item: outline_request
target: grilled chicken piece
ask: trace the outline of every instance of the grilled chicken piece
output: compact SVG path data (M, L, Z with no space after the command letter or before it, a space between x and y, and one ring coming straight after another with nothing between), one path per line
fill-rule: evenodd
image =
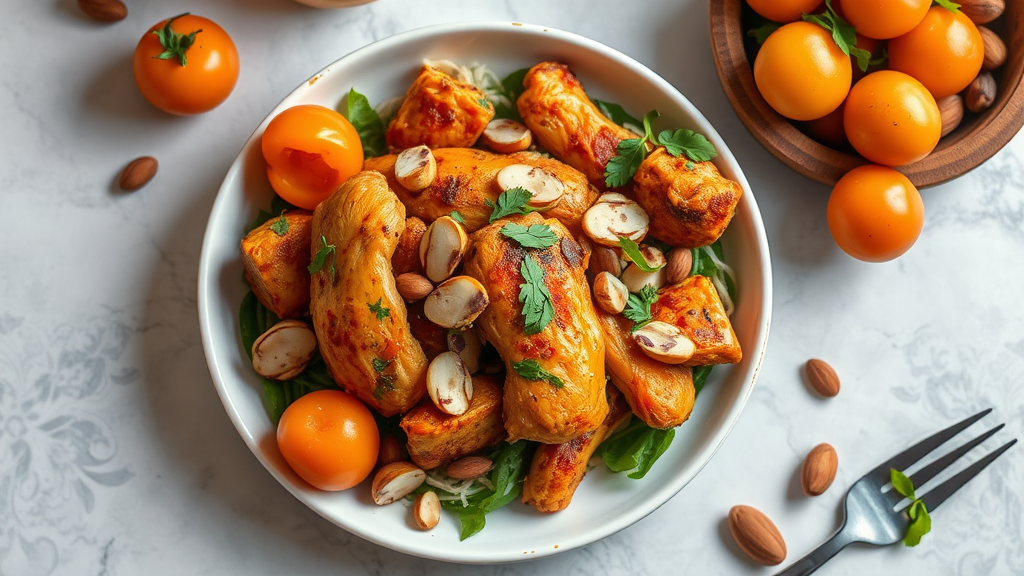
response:
M695 399L692 371L689 366L665 364L646 356L631 336L632 322L621 315L612 315L598 308L597 312L606 343L606 367L613 383L623 394L634 414L652 428L668 428L678 426L688 418L692 410Z
M427 470L445 466L459 458L492 445L505 438L505 431L502 419L502 391L498 382L493 376L473 376L473 397L466 412L458 416L449 415L441 411L430 400L425 400L403 417L400 424L408 438L407 448L411 459L415 464Z
M653 319L677 325L695 345L696 350L692 358L684 364L691 366L697 366L740 362L742 358L741 348L717 291L709 278L702 276L689 276L679 283L662 289L657 300L652 304L651 311Z
M468 147L473 145L494 116L495 111L481 91L472 85L460 83L440 70L425 64L417 78L408 90L404 102L386 130L386 141L390 149L396 152L424 144L431 148Z
M538 447L531 462L531 466L523 485L522 502L533 505L540 512L555 512L565 509L570 503L573 495L586 473L588 463L599 445L611 435L630 415L630 408L620 392L613 385L607 385L608 402L611 408L605 420L595 430L585 433L562 444L543 444Z
M543 219L537 212L498 221L472 234L473 244L464 262L464 272L480 281L488 290L490 304L475 322L484 337L500 354L507 367L503 405L504 420L510 443L522 438L551 444L559 444L596 428L607 416L608 406L605 396L604 344L584 274L588 264L588 256L562 224L554 219ZM526 335L519 294L524 280L520 268L527 254L544 270L543 282L551 296L553 318L538 334ZM522 225L547 224L559 239L550 248L525 250L515 241L502 235L500 230L511 221ZM563 388L542 380L530 380L518 374L513 365L524 360L532 360L564 382Z
M309 254L312 214L306 211L295 210L272 219L248 233L241 241L241 249L246 278L250 285L257 300L281 319L294 318L307 314L310 297L310 280L307 268L310 262ZM278 225L278 229L284 228L284 234L279 234L271 228L282 219L287 223L286 227Z
M406 219L405 227L392 258L392 265L395 276L405 273L425 274L419 258L419 248L420 242L427 228L426 224L420 219L414 216Z
M335 381L342 387L385 416L407 411L425 395L426 358L420 345L411 333L405 305L395 286L391 260L405 225L405 209L379 173L363 172L350 178L330 197L318 206L313 214L311 252L314 256L326 244L334 247L335 253L328 255L322 269L312 275L310 310L321 353Z
M517 108L526 125L532 132L537 142L554 156L585 174L589 181L600 189L604 189L604 172L609 159L615 156L618 143L625 139L639 138L633 132L616 124L603 115L587 96L580 82L565 64L543 62L533 67L527 74L524 81L525 90L517 101Z
M409 191L399 184L394 174L396 154L367 159L364 164L364 170L375 170L385 175L389 184L412 215L428 223L457 209L465 220L463 227L470 233L488 224L492 209L484 201L495 202L502 191L496 181L498 172L511 164L523 164L544 169L559 179L565 185L564 194L557 206L545 212L546 216L556 218L574 232L581 231L581 217L597 198L597 192L580 172L558 161L533 152L522 152L506 155L468 148L452 148L434 150L438 173L433 184L422 191Z
M644 159L634 177L634 191L636 200L650 217L650 235L674 246L689 247L699 247L711 244L721 236L730 222L743 192L739 184L722 176L712 162L694 162L691 170L686 167L689 160L685 157L675 158L660 147Z

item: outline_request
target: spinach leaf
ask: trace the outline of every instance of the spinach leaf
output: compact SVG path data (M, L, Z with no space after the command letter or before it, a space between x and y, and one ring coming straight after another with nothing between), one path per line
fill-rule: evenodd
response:
M712 365L707 365L705 366L697 366L693 368L693 382L695 390L695 398L702 390L714 366Z
M512 119L521 122L522 120L517 107L517 101L519 97L525 90L523 83L529 68L524 68L513 72L500 81L500 85L492 85L488 87L491 91L497 92L507 99L509 103L499 102L494 103L495 113L494 119Z
M592 102L596 105L600 112L613 122L621 126L630 125L636 129L641 129L642 122L625 111L623 107L617 104L594 99Z
M626 428L615 433L598 447L597 455L601 456L609 470L613 472L627 472L627 477L634 479L642 479L672 442L676 429L658 429L652 428L638 418L634 417Z
M381 156L387 153L387 148L385 140L385 125L375 110L369 103L367 97L352 88L347 96L346 103L345 116L356 129L361 141L365 158Z

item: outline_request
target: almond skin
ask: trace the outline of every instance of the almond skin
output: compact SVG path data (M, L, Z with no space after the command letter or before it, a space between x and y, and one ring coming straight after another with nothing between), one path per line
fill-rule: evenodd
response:
M804 461L801 476L801 486L805 494L809 496L817 496L825 492L834 480L837 472L838 462L836 451L830 444L822 443L815 447L807 456Z
M433 291L434 287L428 278L415 273L404 273L399 275L395 278L396 284L396 288L401 296L408 302L412 302L420 300L426 297Z
M985 111L993 104L997 94L997 85L991 73L983 70L968 87L965 96L965 106L972 112L979 113Z
M83 13L95 20L102 22L115 22L125 19L127 15L127 7L119 0L78 0L78 4Z
M834 397L840 392L840 381L834 369L827 363L819 359L812 359L807 361L805 367L808 380L813 389L819 394L826 397Z
M750 558L759 563L768 566L778 565L785 559L787 552L785 543L777 528L763 513L749 506L739 505L734 507L729 511L728 522L729 530L737 544Z
M398 461L386 465L380 468L374 477L371 488L371 495L374 502L378 505L386 505L403 498L421 485L424 481L426 476L424 471L410 462Z
M401 443L394 435L388 434L381 438L377 465L382 467L392 463L407 460L407 456L405 448Z
M667 257L667 262L666 279L669 284L676 284L682 281L689 276L692 269L692 254L690 249L686 248L674 248L669 253Z
M962 121L964 108L962 97L958 94L953 94L937 101L940 113L940 117L942 126L941 131L941 137L944 137L956 129Z
M1000 67L1005 63L1007 56L1007 49L1005 44L1001 38L994 32L985 26L978 26L977 28L982 37L984 54L983 66L983 70L989 71L994 70Z
M493 462L488 458L480 456L467 456L455 461L446 468L445 474L451 478L458 480L465 480L479 477L485 474L491 470L493 466Z
M118 181L118 184L121 189L127 191L134 191L146 185L156 174L158 167L158 161L154 158L150 156L144 156L132 160L122 171Z
M1005 8L1005 4L1004 0L959 0L960 11L976 24L985 24L994 20L1002 14Z

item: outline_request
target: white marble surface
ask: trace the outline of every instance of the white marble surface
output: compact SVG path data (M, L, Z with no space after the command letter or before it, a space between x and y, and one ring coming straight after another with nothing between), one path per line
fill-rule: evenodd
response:
M706 1L518 0L384 0L354 9L321 12L283 0L131 1L128 20L109 26L86 21L72 0L0 0L6 19L0 62L0 399L0 572L3 576L237 574L771 574L740 556L723 526L727 509L742 502L765 510L781 528L794 560L836 529L842 489L883 458L931 431L986 406L997 408L986 423L1008 422L998 441L1024 435L1024 230L1024 137L1020 136L982 168L950 184L926 191L927 224L919 244L894 264L868 265L849 259L833 245L824 220L827 189L794 175L759 146L734 116L717 82L707 36ZM277 101L318 68L370 41L422 25L468 19L517 20L549 25L595 38L640 60L675 84L714 123L741 162L760 202L773 252L775 299L771 340L757 387L739 423L716 457L682 493L637 525L594 545L545 560L491 568L455 566L408 557L353 538L306 509L271 478L239 440L213 390L200 345L195 293L200 242L208 213L225 170L250 132ZM820 573L835 575L874 574L1010 575L1024 573L1024 449L1017 446L934 515L934 530L918 548L849 548ZM212 18L233 34L243 58L240 84L224 106L197 118L172 118L149 107L133 86L130 55L148 25L187 9ZM800 495L796 473L804 453L823 440L837 447L841 464L835 487L814 500ZM827 402L808 395L798 369L809 356L829 359L843 377L843 394ZM122 165L139 154L154 154L162 164L156 180L137 193L119 193L113 184Z

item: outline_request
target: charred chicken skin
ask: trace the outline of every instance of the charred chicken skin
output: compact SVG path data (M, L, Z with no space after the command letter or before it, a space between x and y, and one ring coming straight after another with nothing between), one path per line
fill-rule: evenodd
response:
M458 82L440 70L424 64L419 75L407 92L405 99L396 115L387 128L386 141L391 150L398 151L424 144L431 148L469 147L473 145L494 116L494 110L481 91L474 86Z
M653 319L676 325L695 345L695 354L685 363L690 366L697 366L740 362L742 358L741 348L717 291L711 280L703 276L691 276L679 283L662 289L657 300L652 304L651 311Z

